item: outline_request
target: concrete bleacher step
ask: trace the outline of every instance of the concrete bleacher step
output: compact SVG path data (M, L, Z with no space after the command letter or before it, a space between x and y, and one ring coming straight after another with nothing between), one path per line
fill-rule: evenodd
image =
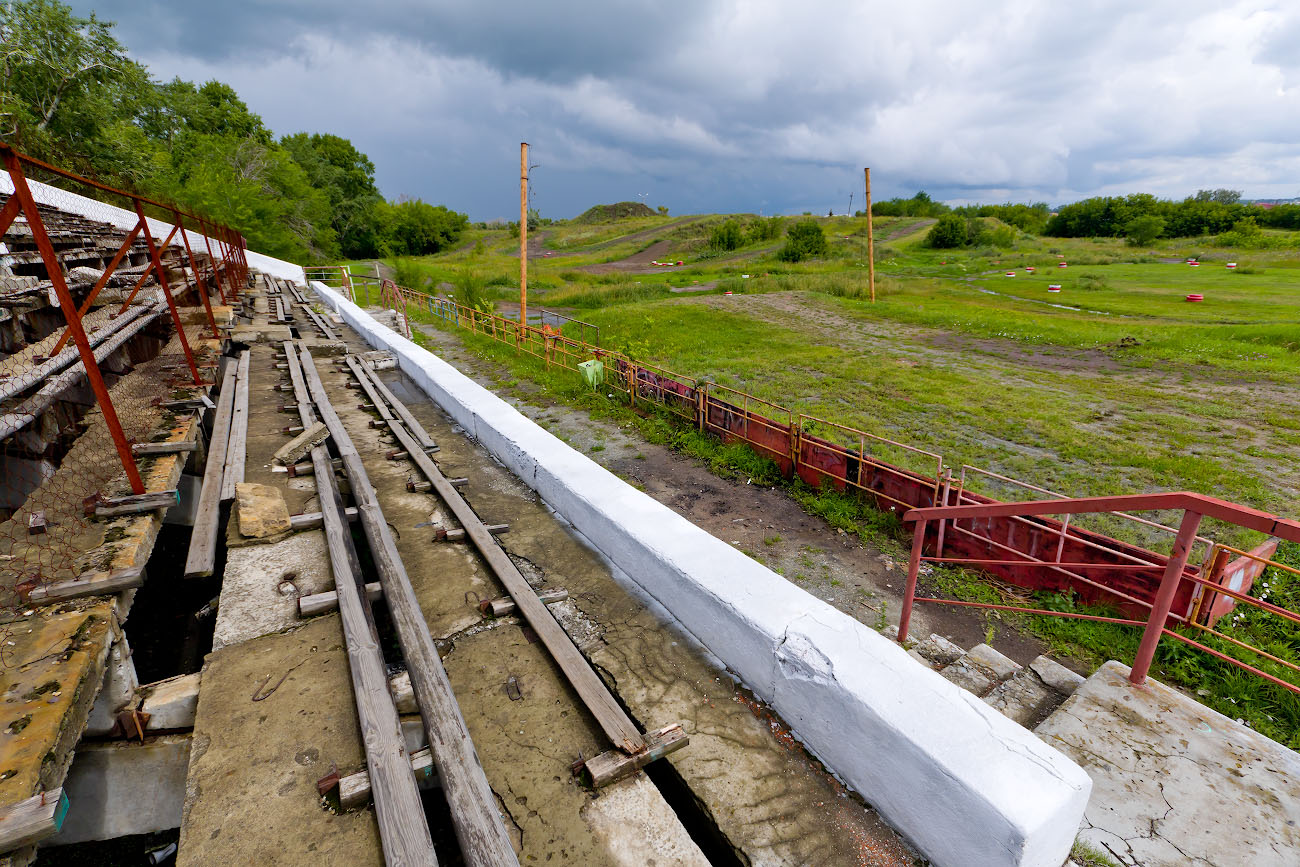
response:
M943 636L932 634L908 650L910 656L983 700L1012 720L1031 729L1044 720L1084 682L1084 678L1045 655L1038 656L1027 666L1023 667L987 644L977 645L968 652ZM897 639L897 629L891 626L886 632L891 638Z
M1008 657L986 644L981 643L956 660L944 667L939 673L945 678L978 696L984 697L1000 684L1016 675L1023 668Z

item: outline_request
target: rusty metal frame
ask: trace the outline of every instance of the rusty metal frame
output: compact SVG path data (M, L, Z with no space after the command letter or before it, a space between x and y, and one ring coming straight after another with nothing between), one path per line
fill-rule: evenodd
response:
M145 494L145 488L133 455L84 329L73 298L65 280L61 263L46 231L35 200L24 176L19 155L6 145L0 144L0 150L14 186L12 197L19 201L57 297L95 397L112 438L133 494Z

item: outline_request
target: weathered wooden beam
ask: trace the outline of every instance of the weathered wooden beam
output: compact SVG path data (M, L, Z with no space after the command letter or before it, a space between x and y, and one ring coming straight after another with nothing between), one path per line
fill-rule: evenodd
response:
M480 610L485 614L495 617L503 617L517 612L517 607L513 599L508 598L486 600L480 604ZM536 591L538 599L548 606L569 599L568 590L561 588L553 588Z
M198 443L192 439L188 441L137 443L132 445L132 453L137 456L151 456L193 452L198 450Z
M518 864L499 810L421 610L358 451L332 406L309 351L300 347L301 372L322 419L328 426L335 446L344 463L376 569L380 577L391 620L408 667L426 731L436 734L432 747L465 863L473 867ZM318 461L317 476L333 475Z
M141 513L163 508L168 508L179 503L179 492L175 489L165 491L149 492L142 494L111 498L102 498L95 502L93 509L94 516L99 518Z
M412 433L421 446L426 449L437 449L436 444L403 403L395 397L385 383L378 377L374 363L368 360L359 360L353 356L347 356L347 362L360 379L363 375L390 406L392 410L403 422ZM396 366L396 360L394 356L391 366Z
M311 513L304 513L290 516L291 529L295 531L313 529L322 526L323 516L319 511ZM358 518L358 510L354 507L347 507L344 511L344 515L349 522L355 522Z
M84 573L74 578L33 588L27 595L27 599L32 602L62 600L98 595L105 595L141 586L144 580L144 570L141 566L111 571L93 571Z
M462 529L440 529L435 532L434 541L459 541L466 538L466 530ZM495 525L484 525L484 529L489 533L493 535L499 535L509 531L509 524L497 524Z
M227 365L221 384L196 515L189 545L184 573L185 578L204 577L212 574L215 567L217 537L220 512L220 496L234 400L236 365Z
M349 810L363 808L371 799L371 787L369 775L365 770L359 772L338 778L338 792L340 809ZM418 785L425 787L437 784L438 780L434 769L431 750L426 747L411 753L410 764Z
M236 486L244 481L249 405L250 350L244 350L239 358L231 423L231 431L226 452L222 478L220 499L224 502L234 499Z
M0 852L7 852L37 842L58 832L61 828L69 807L69 802L62 788L56 788L16 803L0 812Z
M646 735L647 749L631 756L616 750L600 754L585 762L583 768L593 787L599 788L629 776L653 761L688 744L689 738L680 724L674 724Z
M299 597L299 611L300 617L309 617L337 609L338 605L337 591L331 590L305 596ZM380 600L383 596L382 585L377 582L372 582L365 585L367 599L372 602Z
M318 421L311 424L301 426L301 431L295 438L275 452L274 459L286 465L294 464L300 459L326 440L329 436L328 428ZM305 408L301 400L297 405L299 413ZM291 426L287 431L294 430Z
M370 608L360 592L360 563L343 514L343 505L324 443L311 447L328 551L334 576L362 739L365 747L369 778L375 793L375 812L387 864L436 865L437 861L424 812L409 764L398 716L388 688L385 666ZM299 363L290 342L285 345L303 425L308 428L318 420L308 400ZM310 368L310 356L304 349L301 361ZM322 414L329 400L322 396Z

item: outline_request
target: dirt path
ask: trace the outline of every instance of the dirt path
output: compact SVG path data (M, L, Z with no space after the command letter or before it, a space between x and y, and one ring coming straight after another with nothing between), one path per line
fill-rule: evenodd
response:
M895 228L880 240L887 241L894 241L911 235L927 229L937 223L937 219L924 219L918 222Z
M529 417L575 448L720 539L736 546L813 594L868 625L897 624L906 574L906 557L901 548L888 552L862 544L857 538L829 526L824 520L809 515L781 490L753 485L748 479L722 479L704 466L665 447L646 442L634 428L592 418L587 412L552 403L533 383L515 378L508 369L485 360L465 349L457 334L420 325L440 356L503 398ZM913 615L913 634L923 636L935 631L968 648L986 640L988 625L982 616L946 606L918 606ZM995 647L1025 665L1046 648L1037 640L996 624Z

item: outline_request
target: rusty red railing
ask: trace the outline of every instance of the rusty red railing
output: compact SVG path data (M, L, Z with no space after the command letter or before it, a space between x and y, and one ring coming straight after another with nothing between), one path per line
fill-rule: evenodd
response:
M150 262L118 312L124 312L151 275L156 280L166 300L170 317L177 333L192 381L196 386L203 382L160 259L160 250L167 247L178 230L184 232L183 218L189 218L203 232L205 244L217 243L221 256L209 255L210 274L219 288L224 282L223 297L239 295L239 287L248 277L242 237L225 227L218 226L176 206L114 188L23 154L0 142L0 154L14 189L0 212L0 235L22 216L38 251L67 327L49 355L57 355L70 339L75 345L96 402L109 429L130 488L136 495L145 492L144 484L93 351L81 322L138 237L146 241ZM45 176L64 180L126 200L135 209L136 223L79 308L75 303L57 250L52 243L40 207L27 180L27 170L36 169ZM171 234L159 245L154 239L144 209L148 205L176 219ZM212 337L217 337L217 327L205 289L200 289ZM199 287L205 287L204 276L188 247L188 235L183 236Z
M1300 673L1300 666L1174 612L1172 607L1181 587L1204 588L1204 592L1231 596L1237 603L1250 605L1300 625L1300 614L1253 597L1186 569L1202 520L1207 517L1289 541L1300 542L1300 523L1250 508L1195 493L1179 492L1002 503L945 505L913 509L904 514L904 521L915 524L898 640L904 643L907 639L914 603L918 601L1123 624L1145 627L1129 677L1134 684L1144 683L1162 637L1178 640L1299 695L1300 687L1173 630L1169 625L1172 619ZM1036 516L1165 510L1180 510L1182 514L1173 548L1165 563L1113 564L1045 561L1022 554L1019 559L996 560L967 557L925 556L931 522L972 522L997 517L1031 518ZM1018 606L998 605L915 595L922 562L957 563L978 568L1006 564L1052 568L1091 569L1103 566L1110 570L1160 572L1157 593L1148 603L1102 585L1102 589L1147 608L1146 618L1115 618ZM1227 550L1268 563L1267 558L1234 549Z

